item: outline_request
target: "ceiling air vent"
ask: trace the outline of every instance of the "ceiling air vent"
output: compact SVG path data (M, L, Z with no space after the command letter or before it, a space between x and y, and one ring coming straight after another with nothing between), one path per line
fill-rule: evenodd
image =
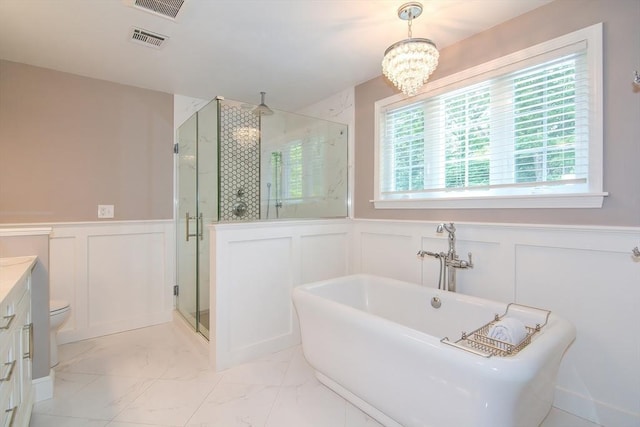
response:
M132 5L137 8L150 12L169 19L175 19L186 0L130 0Z
M148 47L159 49L163 46L168 37L166 36L151 32L150 31L134 27L131 30L130 39L132 42L144 45Z

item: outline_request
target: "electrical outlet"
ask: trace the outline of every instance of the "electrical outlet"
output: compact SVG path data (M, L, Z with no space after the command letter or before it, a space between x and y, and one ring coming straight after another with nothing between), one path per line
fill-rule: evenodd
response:
M98 218L101 219L114 218L114 205L98 205Z

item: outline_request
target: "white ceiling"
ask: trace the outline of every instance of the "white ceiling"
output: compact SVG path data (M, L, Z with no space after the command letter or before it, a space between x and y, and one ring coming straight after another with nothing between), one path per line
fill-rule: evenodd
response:
M259 103L259 91L267 91L266 103L273 108L292 111L316 102L381 74L380 63L385 49L391 44L407 37L407 24L396 16L402 0L187 0L175 22L129 6L126 0L0 0L0 58L9 60L160 91L207 99L220 95L240 101ZM413 24L413 36L429 38L442 48L545 4L552 0L424 0L424 13ZM127 41L132 26L169 36L166 46L157 50Z

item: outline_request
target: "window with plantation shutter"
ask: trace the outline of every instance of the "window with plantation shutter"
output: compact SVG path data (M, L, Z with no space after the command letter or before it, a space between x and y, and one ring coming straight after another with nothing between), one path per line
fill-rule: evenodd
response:
M394 141L390 151L389 168L388 173L394 175L388 177L388 189L401 192L422 189L424 185L424 109L420 106L411 105L388 113L387 120L387 137Z
M377 208L420 208L601 207L604 195L602 188L602 68L601 23L446 78L428 83L428 92L407 99L396 96L376 103L377 135L375 204Z

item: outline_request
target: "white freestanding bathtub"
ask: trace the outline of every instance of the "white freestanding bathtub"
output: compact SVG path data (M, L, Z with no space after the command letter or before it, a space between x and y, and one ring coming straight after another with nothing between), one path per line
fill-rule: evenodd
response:
M546 324L532 336L528 345L514 355L486 357L442 342L441 338L448 337L452 343L461 338L461 332L471 332L506 312L508 304L422 287L418 285L369 275L354 275L298 286L293 292L293 300L299 316L304 354L319 380L386 426L401 427L425 426L438 427L532 427L540 424L551 408L557 371L563 354L575 337L575 328L567 321L551 313L534 310L516 311L514 315L527 324ZM435 296L442 306L434 308L431 303Z

